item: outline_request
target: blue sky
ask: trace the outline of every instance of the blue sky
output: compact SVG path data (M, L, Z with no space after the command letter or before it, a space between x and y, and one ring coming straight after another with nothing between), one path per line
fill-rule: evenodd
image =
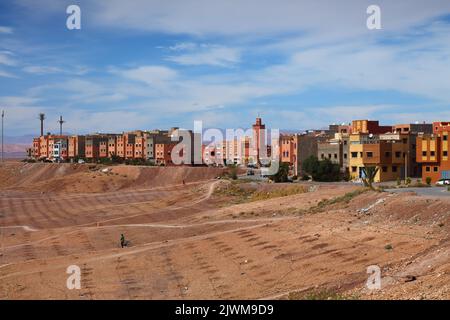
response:
M137 129L167 128L173 126L191 128L194 120L203 120L204 127L247 128L259 113L270 127L293 130L325 127L328 123L342 123L358 118L378 119L387 124L423 121L450 120L450 2L438 0L425 1L372 1L358 0L336 1L270 0L124 1L7 0L0 3L0 108L7 110L6 131L9 136L39 133L37 114L44 111L47 116L46 131L57 131L59 114L66 118L65 130L72 133L109 132ZM66 7L75 3L81 7L82 30L67 30L66 25ZM381 6L382 30L368 30L366 26L366 9L371 3Z

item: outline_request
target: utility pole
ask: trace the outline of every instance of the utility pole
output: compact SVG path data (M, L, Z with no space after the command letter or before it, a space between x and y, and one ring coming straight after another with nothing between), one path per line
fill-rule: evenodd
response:
M408 177L408 155L409 151L406 151L405 156L405 184L406 186L406 182Z
M4 117L5 113L3 109L2 111L1 118L1 158L2 164L4 161Z

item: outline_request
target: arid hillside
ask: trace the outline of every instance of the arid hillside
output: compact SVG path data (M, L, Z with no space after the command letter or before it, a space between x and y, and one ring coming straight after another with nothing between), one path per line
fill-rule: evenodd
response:
M92 164L62 164L8 162L0 166L0 188L12 190L24 190L32 192L77 193L106 192L131 188L141 188L169 186L190 182L194 182L212 179L223 174L225 169L200 167L164 167L130 166L123 165L111 166Z

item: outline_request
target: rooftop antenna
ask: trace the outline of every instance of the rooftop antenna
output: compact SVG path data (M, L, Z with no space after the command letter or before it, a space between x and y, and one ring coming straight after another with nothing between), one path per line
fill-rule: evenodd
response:
M41 124L41 128L40 135L42 136L44 135L43 124L45 119L45 115L44 113L40 113L39 115L39 119Z
M63 120L62 116L60 116L60 118L58 122L60 125L60 136L62 136L62 127L63 123L67 122Z

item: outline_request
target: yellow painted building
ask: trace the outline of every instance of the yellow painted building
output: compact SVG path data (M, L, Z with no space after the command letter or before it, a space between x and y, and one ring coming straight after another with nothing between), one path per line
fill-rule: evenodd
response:
M405 177L405 169L410 155L408 154L409 146L409 135L396 133L392 134L391 133L378 135L360 134L350 134L349 144L349 172L352 180L357 180L364 177L363 168L374 166L379 168L375 178L375 182L392 181L399 178L402 179Z

